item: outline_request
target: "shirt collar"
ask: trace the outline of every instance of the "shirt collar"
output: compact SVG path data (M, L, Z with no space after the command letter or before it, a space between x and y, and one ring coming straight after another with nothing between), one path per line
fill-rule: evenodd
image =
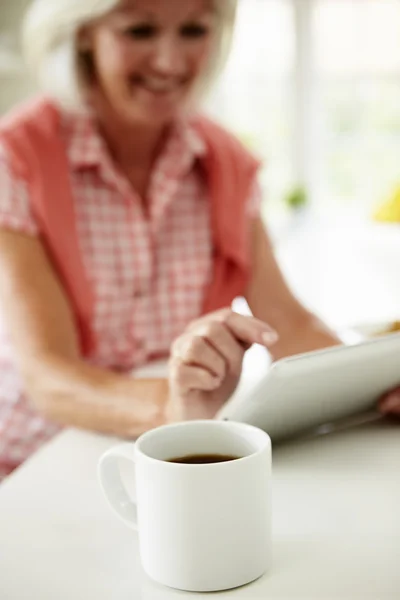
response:
M205 142L200 135L200 134L196 129L193 122L189 120L184 120L186 121L181 121L178 125L180 129L183 143L192 154L194 157L199 158L205 155L207 150Z
M68 157L73 167L78 170L99 166L108 161L108 152L103 138L97 127L94 117L89 114L81 114L67 117L65 121L65 129ZM173 154L179 158L177 166L179 171L191 168L197 158L204 156L206 152L206 144L190 119L180 119L172 127L160 158Z

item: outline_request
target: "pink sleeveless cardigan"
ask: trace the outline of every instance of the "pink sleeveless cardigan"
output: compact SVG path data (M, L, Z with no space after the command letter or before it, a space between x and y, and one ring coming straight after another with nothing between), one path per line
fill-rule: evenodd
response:
M33 212L41 229L43 243L72 304L80 334L81 346L83 355L88 354L96 343L90 326L94 309L94 296L82 264L78 242L69 177L70 170L64 145L60 135L60 114L53 104L40 98L17 109L0 121L0 141L6 145L14 170L28 181ZM243 148L239 142L220 127L206 118L197 118L195 125L206 144L207 151L201 163L209 191L214 251L213 277L204 299L203 314L231 305L234 298L243 294L250 275L250 252L248 220L246 216L246 205L259 163Z

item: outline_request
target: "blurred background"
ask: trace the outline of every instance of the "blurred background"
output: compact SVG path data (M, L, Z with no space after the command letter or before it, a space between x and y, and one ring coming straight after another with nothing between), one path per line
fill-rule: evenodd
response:
M261 178L265 198L263 212L272 234L282 266L299 296L327 319L338 325L398 317L400 313L400 0L239 0L239 14L232 55L222 79L207 103L207 110L240 137L264 162ZM18 52L18 32L21 16L30 0L0 0L0 114L34 91L34 86L25 72Z

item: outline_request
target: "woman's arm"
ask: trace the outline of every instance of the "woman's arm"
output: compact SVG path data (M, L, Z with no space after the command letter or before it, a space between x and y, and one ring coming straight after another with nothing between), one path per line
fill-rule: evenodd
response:
M163 380L137 380L86 364L79 355L78 338L72 311L64 291L48 259L40 240L23 234L0 230L0 302L24 380L27 392L39 411L48 417L60 423L123 436L135 436L150 428L161 424L164 420L164 413L168 392L167 382Z
M274 255L273 248L261 219L257 218L253 222L251 235L252 243L252 257L253 275L246 294L246 299L255 317L268 323L278 332L279 340L271 349L274 360L287 356L321 348L341 344L340 339L332 332L314 315L307 310L295 297L286 283Z

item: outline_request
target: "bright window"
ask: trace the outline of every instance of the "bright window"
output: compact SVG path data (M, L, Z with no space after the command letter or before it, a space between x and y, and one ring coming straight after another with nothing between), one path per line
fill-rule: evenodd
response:
M394 185L400 184L400 0L240 0L238 25L231 59L221 83L210 101L211 111L238 134L265 159L266 167L261 175L267 198L266 206L269 211L281 206L288 191L299 185L306 185L309 199L319 208L345 207L366 213L384 198Z
M239 6L238 23L235 34L233 49L228 66L220 83L210 102L210 111L233 130L255 151L265 160L266 167L261 175L270 201L275 201L284 195L289 181L293 179L292 143L293 135L292 127L291 92L295 47L295 35L291 0L241 0Z
M313 19L321 128L319 139L315 141L320 149L320 196L322 201L356 205L367 209L381 200L393 185L400 183L400 3L396 0L318 0L315 4Z

